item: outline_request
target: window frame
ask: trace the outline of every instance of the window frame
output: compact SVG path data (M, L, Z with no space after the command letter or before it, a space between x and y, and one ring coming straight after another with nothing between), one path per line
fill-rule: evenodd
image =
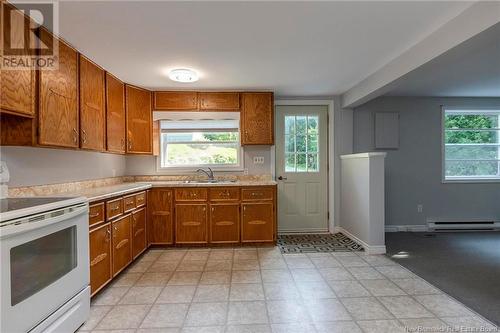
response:
M442 105L441 108L441 181L443 184L456 183L500 183L500 176L496 177L466 176L446 176L446 148L445 137L446 139L445 130L445 119L447 111L469 111L471 112L476 111L480 114L491 112L500 112L500 107L470 107L458 106L460 107Z
M159 154L157 157L157 172L169 174L190 173L196 172L197 169L202 168L206 168L210 167L214 171L245 171L244 162L244 150L241 144L241 131L239 127L233 129L238 133L237 150L237 154L238 164L225 165L215 164L203 164L183 166L162 166L162 156L163 152L162 147L162 133L169 132L184 132L195 131L195 129L189 129L167 130L162 130L160 125L158 138L159 142ZM222 129L209 128L205 129L196 129L198 131L202 131L221 132L228 131L228 129Z

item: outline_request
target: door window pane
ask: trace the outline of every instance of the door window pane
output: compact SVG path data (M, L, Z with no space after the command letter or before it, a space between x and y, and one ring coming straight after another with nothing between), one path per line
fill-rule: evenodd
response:
M15 305L48 286L68 273L77 266L77 244L76 225L14 247L10 250L11 294L11 306Z
M308 171L318 171L318 155L316 154L308 154L307 157L307 167Z
M293 153L289 153L285 154L285 171L288 172L294 172L296 171L295 154Z
M285 115L285 172L319 172L319 116L315 115Z

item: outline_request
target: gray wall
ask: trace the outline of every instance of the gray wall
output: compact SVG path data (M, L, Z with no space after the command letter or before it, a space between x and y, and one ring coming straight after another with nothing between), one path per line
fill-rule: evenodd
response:
M355 109L353 123L353 152L362 152L377 151L374 147L374 112L400 112L400 145L398 150L388 150L386 161L386 225L426 225L426 219L431 217L460 218L493 218L500 219L500 183L465 183L443 184L441 180L441 105L468 107L500 107L500 98L439 98L417 97L380 97ZM423 204L423 213L417 213L417 204Z
M254 175L271 174L271 147L267 146L244 146L244 163L246 169L247 167L249 175ZM126 169L126 175L160 175L165 173L156 172L157 166L156 156L127 156ZM264 156L264 164L253 164L253 156ZM226 172L229 173L236 173L242 174L242 172Z
M9 169L10 177L9 187L14 187L45 184L50 184L95 179L125 175L126 163L125 157L121 155L93 152L43 148L23 147L1 147L0 152L0 157L2 161L6 161Z

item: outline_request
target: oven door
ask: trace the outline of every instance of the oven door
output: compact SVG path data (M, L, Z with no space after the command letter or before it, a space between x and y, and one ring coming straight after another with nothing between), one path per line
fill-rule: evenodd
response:
M24 221L18 225L11 225L0 228L1 263L2 261L0 294L1 302L0 332L27 332L53 313L65 303L89 285L88 232L88 203L49 212Z

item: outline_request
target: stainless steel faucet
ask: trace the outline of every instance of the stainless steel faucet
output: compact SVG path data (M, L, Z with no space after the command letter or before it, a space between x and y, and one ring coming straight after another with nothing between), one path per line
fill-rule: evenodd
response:
M207 175L209 183L210 182L214 182L215 180L213 170L209 167L208 166L208 171L205 170L200 168L201 169L196 170L197 174L198 172L202 172Z

